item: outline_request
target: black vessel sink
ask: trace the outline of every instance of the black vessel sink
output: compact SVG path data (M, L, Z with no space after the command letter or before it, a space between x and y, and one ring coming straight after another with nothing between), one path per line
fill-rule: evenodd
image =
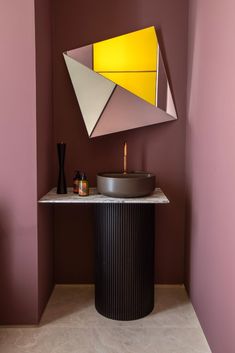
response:
M99 193L109 196L113 197L124 198L141 197L146 196L150 194L154 191L155 187L155 177L152 173L142 172L120 173L107 172L105 173L99 173L97 176L97 188Z

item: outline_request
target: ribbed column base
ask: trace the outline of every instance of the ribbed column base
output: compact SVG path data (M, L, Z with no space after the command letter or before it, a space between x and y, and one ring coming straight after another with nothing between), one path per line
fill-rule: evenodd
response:
M98 312L106 317L117 320L133 320L138 319L147 315L153 310L154 302L154 205L132 204L101 204L96 206L96 271L95 294L95 305Z

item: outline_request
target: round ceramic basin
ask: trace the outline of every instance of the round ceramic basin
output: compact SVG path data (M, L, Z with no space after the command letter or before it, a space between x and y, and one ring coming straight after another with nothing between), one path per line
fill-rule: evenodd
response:
M126 198L141 197L146 196L150 194L154 191L155 187L155 176L151 173L144 172L122 173L116 173L109 172L105 173L99 173L97 176L97 186L98 192L104 195L121 198Z

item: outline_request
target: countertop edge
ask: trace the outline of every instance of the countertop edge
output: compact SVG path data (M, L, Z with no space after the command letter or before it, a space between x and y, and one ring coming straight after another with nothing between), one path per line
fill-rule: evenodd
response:
M38 201L39 204L105 204L103 203L122 204L169 204L170 202L169 200L160 188L156 188L152 195L147 196L135 198L115 198L103 195L97 193L97 188L90 188L90 195L85 197L78 196L72 192L72 188L68 187L68 194L56 194L56 188L53 188L46 194L41 198Z

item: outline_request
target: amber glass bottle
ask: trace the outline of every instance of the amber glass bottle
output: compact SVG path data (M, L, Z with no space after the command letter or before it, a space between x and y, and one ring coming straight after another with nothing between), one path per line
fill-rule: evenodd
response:
M79 192L79 182L81 178L80 173L77 169L74 174L73 181L73 192L76 194L80 193Z
M80 179L79 182L79 196L88 196L89 194L89 183L85 174L86 173L81 173Z

